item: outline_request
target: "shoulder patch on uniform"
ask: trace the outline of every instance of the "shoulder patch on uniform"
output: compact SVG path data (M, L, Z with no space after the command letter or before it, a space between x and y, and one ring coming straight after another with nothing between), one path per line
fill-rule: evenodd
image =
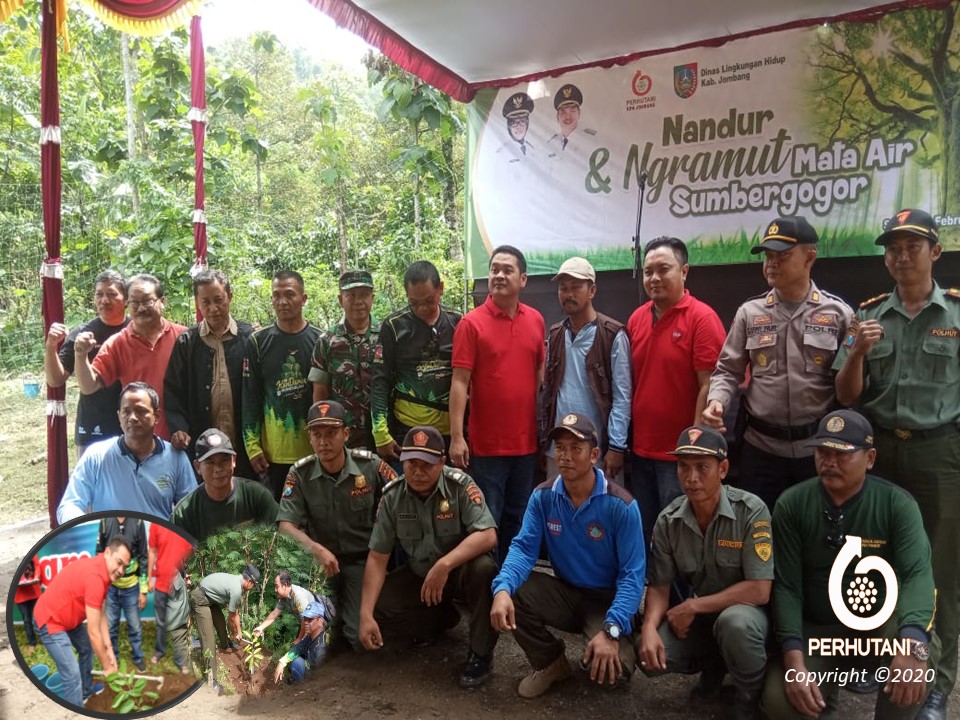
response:
M385 481L390 482L398 479L398 476L394 469L386 462L380 459L377 471L380 477Z
M889 297L891 293L887 292L873 297L866 300L860 303L859 308L862 309L875 305Z
M372 460L374 457L373 453L368 450L360 448L349 449L351 454L354 458L365 460Z
M281 493L281 499L288 498L292 495L294 487L298 484L298 476L291 472L287 474Z

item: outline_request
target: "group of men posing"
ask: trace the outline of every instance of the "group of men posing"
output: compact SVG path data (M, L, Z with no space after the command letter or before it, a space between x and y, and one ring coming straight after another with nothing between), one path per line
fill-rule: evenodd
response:
M385 318L377 332L370 318L374 282L365 270L340 276L342 322L322 333L302 317L307 295L297 272L278 272L271 288L277 323L255 331L230 316L230 286L222 273L207 270L193 280L202 322L186 331L163 320L163 288L150 276L135 276L123 287L102 274L96 286L100 325L115 328L125 320L104 314L127 301L131 324L105 341L90 330L52 327L47 343L48 382L62 382L72 367L85 394L132 381L120 397L121 438L97 442L81 457L59 509L61 521L94 509L135 509L165 517L199 507L191 533L202 534L218 518L231 522L261 487L243 475L257 475L280 505L271 521L309 548L330 577L345 637L355 648L381 645L380 624L409 612L430 612L430 623L402 623L428 639L454 620L448 599L460 594L471 609L471 649L461 683L478 685L489 676L495 631L512 631L535 667L518 691L534 697L571 672L561 645L544 626L586 630L590 638L583 657L593 679L618 685L630 675L635 650L646 672L702 672L699 691L710 692L729 671L737 689L735 708L744 718L755 712L767 676L764 710L772 717L815 716L837 703L804 669L838 662L813 657L803 643L812 637L850 635L824 600L829 568L847 542L860 537L864 553L888 559L900 582L897 612L881 632L909 639L909 654L878 660L899 667L928 663L941 650L933 684L890 681L878 696L878 717L944 718L957 664L958 568L960 493L960 292L939 288L931 274L941 251L936 221L922 210L902 210L877 238L896 289L863 303L857 312L810 280L819 236L802 217L777 218L756 246L770 290L742 304L727 334L715 312L686 291L686 246L675 238L657 238L645 248L643 284L650 299L624 325L593 310L597 277L586 259L569 258L555 277L565 319L547 331L540 313L519 301L527 271L521 251L505 245L491 253L487 301L464 317L440 305L443 286L435 267L420 260L403 277L409 305ZM720 484L729 467L723 424L748 373L735 432L740 446L738 489ZM194 461L203 483L197 489L185 454L212 427L229 451ZM767 671L766 641L772 618L777 653L787 671ZM109 432L78 412L78 441ZM544 540L556 578L531 571ZM634 625L646 578L649 587L635 647ZM539 460L546 463L548 481L530 493ZM217 479L203 469L220 455L228 457ZM854 403L869 417L835 410ZM493 603L488 621L477 602ZM475 591L489 580L494 593Z

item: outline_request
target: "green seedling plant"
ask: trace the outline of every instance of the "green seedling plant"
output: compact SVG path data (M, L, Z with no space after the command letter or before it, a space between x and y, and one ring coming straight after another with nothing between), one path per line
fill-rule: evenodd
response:
M107 676L106 680L111 689L116 694L112 707L115 713L124 714L152 709L153 702L159 699L159 693L146 690L147 679L141 678L136 678L133 672L127 673L126 661L121 659L118 671Z
M243 663L251 679L255 670L259 668L265 658L264 649L260 637L253 636L253 633L243 632L244 643L242 645L243 659Z

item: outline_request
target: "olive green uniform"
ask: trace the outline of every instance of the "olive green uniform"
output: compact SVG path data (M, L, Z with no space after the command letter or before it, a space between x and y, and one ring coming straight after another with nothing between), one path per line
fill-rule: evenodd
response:
M741 581L756 580L772 581L774 577L770 511L756 495L724 485L716 512L705 532L701 532L691 504L685 496L676 499L660 513L653 531L653 548L648 577L650 586L667 586L678 578L691 588L697 596L713 595ZM721 659L740 691L755 696L761 688L767 661L766 646L770 620L766 608L737 603L716 614L698 615L685 639L678 639L665 619L657 629L665 648L667 663L666 673L693 673L708 669Z
M214 630L220 640L220 649L228 649L230 641L229 633L223 611L225 607L229 613L237 612L243 594L242 575L225 573L212 573L204 578L189 594L190 614L199 635L202 656L201 665L204 671L211 670L215 673L217 666L216 658L217 644L214 638Z
M956 682L960 615L960 433L960 290L944 290L935 283L929 302L913 319L907 314L897 293L885 294L864 302L857 313L857 320L877 319L883 326L883 336L864 359L865 378L860 407L874 425L878 455L873 472L905 488L917 501L933 554L933 573L938 592L935 627L942 643L942 655L934 688L949 696ZM855 336L852 328L833 368L840 369L846 360Z
M454 596L464 599L468 606L471 650L483 657L490 658L498 637L490 623L492 596L489 589L498 569L491 553L484 553L452 571L444 589L444 601L440 606L428 607L419 598L424 578L436 562L455 548L472 533L497 527L477 484L465 472L445 466L435 488L428 497L422 499L408 487L402 476L385 488L368 548L388 556L398 543L408 558L406 564L389 574L379 596L375 612L378 622L399 627L405 626L418 633L433 634L439 630L444 604L448 607Z
M324 546L337 557L340 573L330 579L332 596L344 635L354 649L362 648L358 638L359 612L364 569L378 501L386 484L397 477L390 466L373 453L358 449L347 449L345 467L335 476L326 473L316 455L301 459L291 467L283 487L277 521L288 521L303 529L310 538Z
M826 656L808 653L808 638L908 637L927 642L934 617L934 585L930 562L930 546L925 536L917 504L900 487L869 474L860 492L837 508L817 477L807 480L783 493L774 511L773 523L777 552L776 581L772 590L776 639L782 650L802 649L807 669L818 671L867 668L871 672L891 660L883 656ZM890 563L900 584L896 610L888 624L872 632L860 633L841 624L833 610L828 590L829 575L847 535L861 538L861 557L878 556ZM783 667L779 657L768 673L763 703L770 718L799 718L786 699ZM889 702L888 695L881 691L877 696L876 718L912 718L919 707L898 708ZM835 681L819 685L828 708L837 708L839 689ZM852 586L856 564L852 560L845 570L841 587ZM882 579L876 585L876 606L882 608L887 594ZM934 644L930 665L934 667L936 648Z
M376 450L372 433L370 394L373 356L379 341L379 332L375 330L372 319L365 333L355 333L348 325L345 318L320 335L313 353L308 378L309 382L325 384L329 387L329 399L339 402L344 408L347 417L346 424L351 430L347 447Z

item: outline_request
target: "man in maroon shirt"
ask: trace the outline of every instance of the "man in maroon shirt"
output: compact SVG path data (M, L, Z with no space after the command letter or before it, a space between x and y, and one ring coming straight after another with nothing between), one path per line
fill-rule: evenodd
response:
M105 610L107 591L112 582L122 577L131 558L131 548L123 537L116 536L109 542L103 553L75 560L64 567L49 585L38 601L34 613L34 621L41 641L54 660L63 683L63 699L76 706L82 706L89 697L102 691L103 684L94 684L92 679L93 653L97 657L105 674L117 672L117 664L110 641ZM74 656L75 648L80 658Z
M504 245L495 249L491 256L488 281L490 292L485 303L464 316L455 330L452 361L453 377L450 394L451 443L449 455L453 464L467 468L481 490L499 528L499 557L501 562L513 537L519 530L531 489L537 454L537 392L543 378L545 355L545 323L539 311L518 301L527 279L525 257L516 247ZM469 446L464 435L464 418L468 394L470 398Z
M677 238L661 237L651 241L644 251L643 286L650 300L635 311L626 324L630 341L633 382L632 418L633 422L632 455L629 489L639 503L646 545L650 544L654 524L660 511L675 498L683 494L678 481L676 459L672 455L678 435L687 427L696 424L705 405L709 382L726 335L723 325L714 310L694 297L684 287L689 269L687 247Z
M166 369L177 338L187 328L167 321L163 316L165 298L162 283L152 275L138 274L127 280L127 306L132 320L126 328L108 339L91 362L87 354L97 343L91 332L80 333L75 340L74 348L76 357L75 369L77 381L82 393L88 395L119 381L123 387L134 381L143 381L155 389L159 397L160 405L155 433L163 439L171 440L164 412L163 391ZM180 451L186 448L187 442L178 441L172 444Z

